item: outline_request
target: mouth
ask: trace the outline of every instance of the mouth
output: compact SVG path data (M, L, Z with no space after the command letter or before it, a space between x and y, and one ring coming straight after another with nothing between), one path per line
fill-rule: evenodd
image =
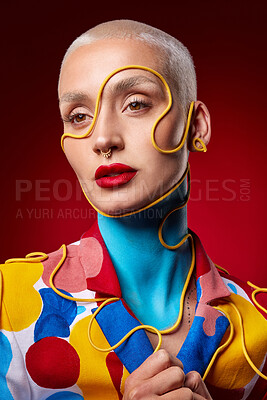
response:
M95 180L98 186L105 188L111 188L118 187L127 183L136 175L137 171L129 166L124 164L118 163L107 165L103 165L98 168L95 173Z

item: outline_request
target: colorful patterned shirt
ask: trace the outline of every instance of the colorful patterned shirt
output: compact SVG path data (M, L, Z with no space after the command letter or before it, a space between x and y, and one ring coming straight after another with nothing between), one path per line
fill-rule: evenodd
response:
M133 328L140 324L121 297L121 289L112 263L96 222L79 241L68 245L66 257L54 279L55 286L63 293L74 298L94 300L92 302L72 301L58 295L51 287L49 281L50 275L62 258L62 249L49 254L43 261L31 262L26 259L17 260L1 265L2 289L0 331L0 400L35 400L122 399L125 379L154 351L144 330L138 330L114 351L100 352L91 345L88 339L88 326L94 312L101 303L93 299L115 297L120 299L105 305L96 316L92 324L91 336L94 343L101 348L107 348L114 345ZM185 373L196 369L202 376L211 363L205 382L213 398L217 400L261 400L266 398L267 382L255 372L246 359L242 345L242 333L244 333L245 347L253 364L266 376L267 324L261 311L254 306L252 299L252 287L217 269L205 252L198 237L194 234L196 261L197 302L194 320L187 336L177 356L183 363ZM217 355L217 350L225 343L228 345ZM232 340L227 344L231 332Z

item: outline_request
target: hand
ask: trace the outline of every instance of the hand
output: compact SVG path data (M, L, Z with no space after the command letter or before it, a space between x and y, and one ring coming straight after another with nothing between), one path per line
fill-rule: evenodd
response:
M194 371L189 372L186 376L183 371L183 366L180 360L169 354L166 350L162 349L148 357L126 380L123 400L152 400L156 399L169 400L212 400L212 399L203 381L198 373Z

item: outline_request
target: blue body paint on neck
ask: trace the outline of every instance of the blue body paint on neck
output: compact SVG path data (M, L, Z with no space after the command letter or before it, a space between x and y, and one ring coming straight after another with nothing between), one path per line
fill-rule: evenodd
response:
M152 325L159 329L165 329L173 325L177 319L180 307L180 298L191 263L191 251L190 244L187 240L181 247L175 250L170 250L163 247L158 238L158 229L161 221L168 212L183 203L186 193L186 183L185 181L168 196L153 206L130 216L116 218L108 217L98 214L99 228L109 252L119 280L123 298L139 320L144 324ZM184 235L188 233L187 224L187 212L186 206L170 215L163 226L163 235L165 242L169 245L174 245L180 242Z

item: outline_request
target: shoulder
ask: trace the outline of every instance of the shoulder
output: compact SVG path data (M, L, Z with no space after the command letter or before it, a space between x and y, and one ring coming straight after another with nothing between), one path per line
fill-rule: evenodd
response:
M266 357L267 349L267 325L264 308L256 301L255 292L260 291L260 288L230 275L225 271L219 270L221 277L230 292L230 295L214 304L228 319L230 325L224 336L221 346L221 351L219 351L210 371L207 377L207 382L211 387L211 391L216 390L213 394L217 399L217 389L229 391L229 393L225 392L225 396L230 396L230 392L240 394L240 399L246 399L249 393L253 393L254 398L262 399L261 394L266 390L267 383L265 379L259 375L263 374L266 375L267 369Z
M244 302L247 306L251 308L251 303L254 307L254 310L262 314L263 317L266 318L267 294L261 295L259 303L256 298L258 294L267 292L267 288L262 288L254 284L249 281L244 281L239 278L234 276L230 274L225 270L223 270L219 267L215 265L219 271L221 278L228 289L232 295L236 295L236 298L241 298L247 301L248 303Z
M96 277L99 273L102 267L105 256L105 249L100 237L95 234L95 230L88 231L81 239L67 245L63 244L60 248L50 253L38 252L34 252L27 255L23 258L14 258L8 259L5 263L0 265L0 283L2 283L2 294L13 296L20 294L21 290L27 292L27 287L35 285L40 278L45 286L49 287L51 274L55 272L54 281L55 286L70 292L80 292L88 288L87 280Z

